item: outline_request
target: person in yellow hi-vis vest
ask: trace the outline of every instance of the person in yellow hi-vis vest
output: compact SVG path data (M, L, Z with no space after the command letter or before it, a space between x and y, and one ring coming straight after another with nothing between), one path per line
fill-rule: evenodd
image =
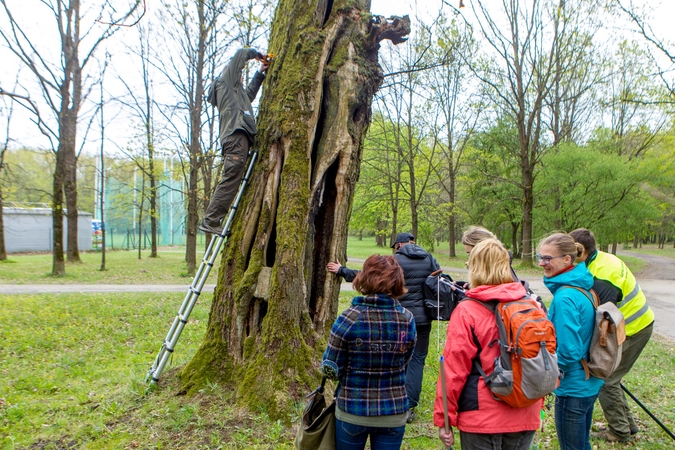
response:
M649 340L653 332L654 314L648 305L645 296L632 273L622 261L614 255L597 250L594 234L586 228L579 228L568 234L586 249L577 261L583 261L595 279L594 289L598 294L601 303L612 302L616 304L624 316L626 325L626 338L622 348L622 358L620 364L613 374L605 382L599 393L599 399L609 428L594 435L610 442L626 442L639 431L638 427L630 411L623 391L620 385L622 379L631 369Z

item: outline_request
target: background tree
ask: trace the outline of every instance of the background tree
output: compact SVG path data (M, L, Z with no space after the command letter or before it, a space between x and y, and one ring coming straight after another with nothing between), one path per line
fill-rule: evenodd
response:
M537 226L542 234L554 229L571 230L581 227L589 228L599 235L602 242L616 242L631 239L634 234L644 231L644 223L657 218L657 212L648 194L641 189L642 184L656 175L656 164L633 160L628 158L602 152L600 143L595 141L586 146L580 147L573 144L564 144L561 151L547 154L543 159L543 168L536 186L539 212Z
M368 14L369 1L329 1L282 0L278 4L270 35L269 51L276 55L266 78L258 116L258 146L261 155L224 253L206 335L200 349L181 374L184 387L195 391L209 380L237 381L237 392L240 402L264 407L272 417L285 416L291 395L315 383L318 374L308 369L316 364L329 328L337 312L339 281L325 270L327 261L344 258L349 217L364 136L370 121L372 99L383 78L377 60L378 41L387 38L401 43L401 36L409 34L409 20L385 19Z
M518 146L510 150L518 157L521 172L520 187L522 191L522 257L524 265L532 266L534 189L535 173L544 147L542 141L543 109L551 88L556 65L555 55L561 40L562 25L573 10L573 1L534 0L526 4L517 0L504 0L502 9L498 11L487 7L486 2L479 0L471 0L470 4L482 35L494 56L494 62L485 61L475 72L482 82L489 87L502 116L508 116L518 131Z
M447 232L450 257L456 257L456 248L458 220L456 183L468 142L476 131L481 118L480 95L480 88L473 84L469 65L473 64L473 55L479 50L472 36L472 29L457 21L441 16L430 32L436 39L437 45L431 47L430 52L434 60L447 62L434 69L425 71L426 84L432 88L428 100L434 118L430 141L433 148L438 148L438 163L433 165L440 191L444 194L440 204L445 213L441 215L447 225Z
M509 118L499 120L492 126L474 136L467 146L465 158L465 167L460 173L459 182L460 186L459 209L465 225L477 224L486 226L503 242L510 247L515 256L520 256L522 236L522 188L520 184L521 169L520 160L513 155L513 148L518 146L518 130Z
M0 261L5 261L7 258L5 243L4 229L3 208L4 203L3 186L5 182L5 155L8 149L11 140L10 133L11 128L10 128L14 105L13 100L8 102L6 97L3 97L3 104L0 110L0 116L4 116L6 120L6 124L4 137L4 141L0 150Z
M56 156L51 204L53 221L53 275L65 275L65 266L63 254L63 219L64 215L63 200L65 194L68 222L68 261L80 261L77 241L78 230L77 187L77 157L76 152L78 119L81 107L89 89L85 84L84 72L87 65L103 42L117 31L121 25L141 8L140 2L130 0L122 9L127 11L120 16L106 2L97 10L84 15L79 0L51 0L36 2L36 7L47 8L53 13L55 30L38 29L42 36L55 31L57 39L34 39L27 33L26 21L15 18L7 0L1 0L5 19L9 26L0 28L0 35L16 58L32 73L36 80L46 107L52 113L53 124L48 124L40 106L30 99L30 95L8 93L0 88L0 92L11 95L32 111L40 131L47 137ZM37 42L59 44L58 52L48 46L39 48ZM51 55L59 55L59 62L52 61ZM31 92L31 88L21 85L20 89Z
M430 129L425 112L428 106L425 102L422 72L430 67L435 67L443 63L443 59L428 61L433 38L428 31L418 33L415 40L399 46L389 46L387 51L383 53L382 64L385 75L386 83L377 97L377 107L382 119L390 123L381 129L389 134L386 140L397 153L399 175L391 174L391 180L401 183L390 190L397 195L392 197L392 206L400 200L408 204L406 231L410 231L419 241L425 240L420 235L420 211L426 200L426 191L432 178L436 148L428 145L427 137ZM392 222L390 242L394 240L397 233L404 230L398 228L399 220L397 216Z
M196 241L200 207L200 168L203 163L202 138L204 119L205 81L208 71L207 60L210 55L206 52L214 46L211 40L217 35L212 32L218 24L218 19L227 4L222 0L195 0L187 2L176 1L164 1L160 20L169 26L164 28L167 40L174 44L156 55L156 63L168 84L173 88L179 99L176 105L165 105L164 114L174 133L184 166L185 178L187 185L186 248L187 273L193 275L196 270ZM183 160L183 149L187 153ZM172 48L179 48L178 53Z
M133 155L127 155L135 161L137 166L143 173L143 179L147 178L149 185L148 199L149 203L151 251L150 257L157 257L157 225L158 213L157 206L158 202L157 191L160 175L156 163L155 103L153 88L153 77L151 73L153 66L151 59L151 43L150 36L153 35L151 24L139 24L137 28L138 36L137 46L128 48L138 62L139 74L131 74L127 71L119 77L126 90L126 96L120 100L126 108L140 123L142 127L142 141L145 152L143 156L138 158ZM142 85L140 89L133 85L131 79L133 75L139 75ZM139 225L139 242L141 237L141 229Z
M616 5L621 14L625 14L634 24L637 28L638 33L644 38L659 55L665 57L665 63L658 58L654 58L658 69L658 74L669 95L666 102L672 105L675 101L675 81L672 76L672 70L675 65L675 49L672 43L665 40L664 36L659 36L654 30L650 24L650 18L646 12L640 12L636 6L632 1L628 1L616 0Z
M355 187L353 211L350 221L350 230L366 230L374 232L377 246L385 247L389 245L392 231L397 229L399 221L399 205L401 201L401 179L403 162L398 151L393 138L394 132L391 128L391 121L381 113L375 112L364 143L362 161L360 169L359 180ZM376 96L375 104L381 100Z

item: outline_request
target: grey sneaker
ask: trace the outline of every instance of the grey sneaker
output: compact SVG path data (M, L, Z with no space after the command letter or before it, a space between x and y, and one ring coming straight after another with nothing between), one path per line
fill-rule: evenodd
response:
M408 423L412 423L416 418L416 414L414 408L410 408L407 413L407 417L406 422Z
M224 232L223 231L222 227L218 226L212 226L208 224L207 225L206 219L203 219L200 224L199 227L200 230L206 233L217 234L215 235L220 235Z

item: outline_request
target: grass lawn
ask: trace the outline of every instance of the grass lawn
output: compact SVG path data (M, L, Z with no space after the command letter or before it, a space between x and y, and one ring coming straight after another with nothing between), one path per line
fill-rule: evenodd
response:
M158 258L149 258L149 250L142 251L138 260L138 250L118 250L106 252L106 271L100 271L101 259L101 252L81 252L82 263L66 263L66 275L62 277L51 277L52 261L52 254L27 254L9 255L8 261L0 261L0 284L160 284L189 285L192 279L186 276L185 247L160 247ZM391 249L387 247L377 247L373 239L360 240L351 236L348 240L347 254L350 259L347 263L348 268L361 269L362 261L372 254L391 254ZM442 267L447 268L450 274L457 279L463 279L467 276L457 272L453 272L453 268L465 269L467 256L461 246L457 245L457 257L450 258L447 241L435 246L432 253ZM524 268L517 258L512 264L519 275L543 276L543 271L536 265L532 268ZM638 273L647 265L643 260L629 256L621 256L634 273ZM661 255L663 251L646 246L637 250ZM214 283L220 261L218 257L210 278ZM203 247L199 246L197 264L201 262ZM664 252L662 256L670 256Z
M52 254L30 254L8 255L8 261L0 261L0 284L181 284L190 285L191 277L186 277L185 247L166 247L159 249L157 258L149 258L150 250L142 251L138 260L138 250L128 251L122 250L106 251L106 271L100 271L101 263L101 252L81 252L81 263L66 263L66 275L61 277L51 277ZM199 248L197 258L197 265L200 264L204 249ZM211 273L214 280L218 269L219 257Z
M235 406L231 388L213 383L194 396L181 396L176 373L194 354L204 332L211 299L206 293L200 298L180 339L172 362L164 372L158 388L149 391L144 379L183 297L179 294L136 294L20 295L14 296L0 295L0 449L135 449L292 449L295 425L271 420L264 412L244 410ZM675 343L654 336L633 371L625 379L625 385L673 430L675 423ZM431 421L440 350L443 345L446 322L434 322L418 419L406 428L403 449L439 449L437 432ZM673 441L641 410L631 402L631 408L642 428L633 447L647 450L673 448ZM540 449L558 449L550 411L546 416L544 432L540 434ZM591 441L598 450L620 448L624 446ZM347 307L352 293L346 292L341 295L340 311ZM595 426L603 422L600 408L596 405ZM303 404L295 404L297 418Z

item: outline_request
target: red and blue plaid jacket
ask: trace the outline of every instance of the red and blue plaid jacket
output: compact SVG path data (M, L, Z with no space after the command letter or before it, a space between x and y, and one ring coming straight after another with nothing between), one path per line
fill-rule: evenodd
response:
M350 414L361 416L377 416L399 414L408 411L408 402L405 386L406 381L405 370L414 348L416 340L416 330L413 315L395 299L385 294L378 294L364 297L359 296L354 298L351 306L338 317L332 327L328 346L323 356L322 369L326 377L340 381L337 398L337 407Z

